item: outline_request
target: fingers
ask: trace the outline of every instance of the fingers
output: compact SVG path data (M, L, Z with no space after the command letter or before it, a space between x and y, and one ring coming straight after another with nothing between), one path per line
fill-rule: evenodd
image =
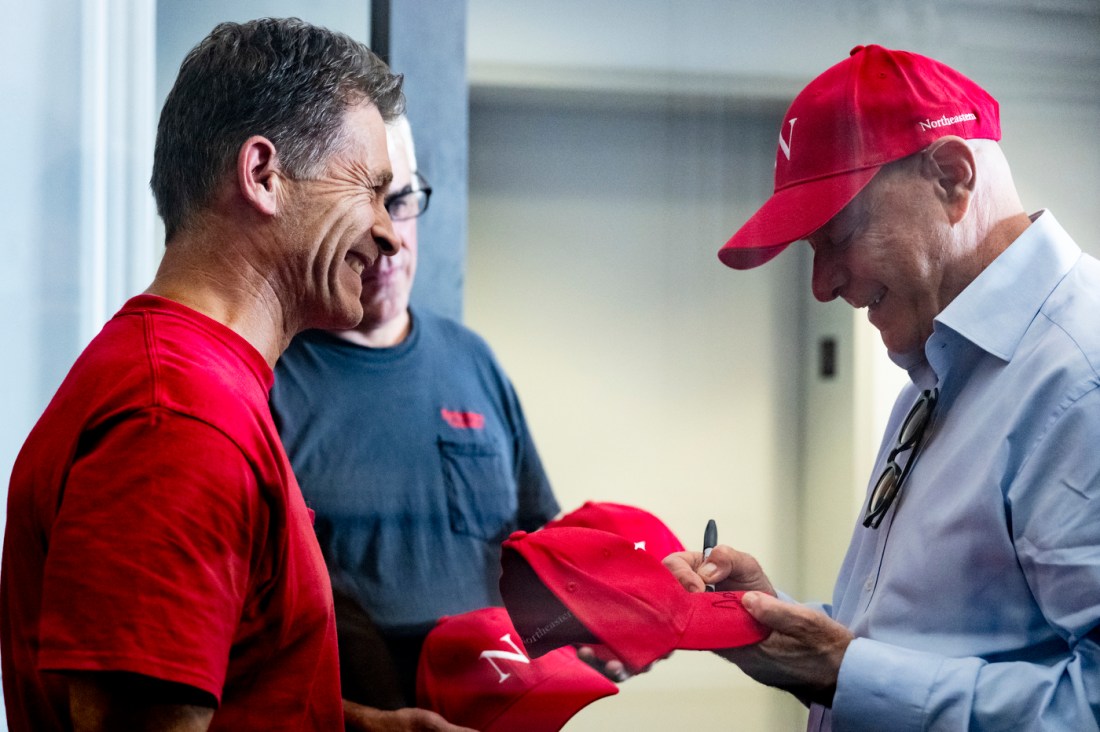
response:
M803 642L807 642L824 633L829 626L837 624L825 615L810 608L798 604L786 602L763 592L746 592L742 599L742 606L757 620L773 630Z
M601 645L599 653L594 647L585 645L576 647L578 657L610 680L620 683L628 679L631 675L622 662L610 654L606 648Z
M772 595L776 594L769 580L754 557L724 545L719 545L713 549L705 563L702 558L702 554L697 552L680 552L671 554L663 560L665 566L686 590L693 592L704 592L706 584L715 584L718 589L727 591L750 590L758 590Z
M848 630L820 612L800 604L786 602L763 592L747 592L742 598L742 605L753 617L763 624L786 635L800 639L807 639L820 636L835 635L839 629L847 636Z
M741 601L743 607L758 621L774 630L778 629L787 633L791 624L787 614L793 606L767 594L755 591L751 591L742 596Z
M345 728L348 732L476 732L476 730L452 724L438 714L429 710L409 707L390 711L363 706L344 700Z
M422 709L408 708L410 725L406 728L418 732L478 732L473 729L452 724L437 713Z
M736 590L761 591L775 597L776 593L770 581L757 561L753 556L728 547L719 545L712 552L707 563L717 565L711 582L722 582L721 590ZM708 576L708 569L705 565L699 570L705 580Z
M606 677L618 683L620 683L630 678L630 674L623 663L618 660L611 660L604 665L602 672Z
M844 655L853 637L849 630L821 612L808 607L783 601L763 592L746 592L741 603L753 617L773 630L769 637L757 644L719 652L722 656L735 663L752 678L762 683L792 692L801 698L830 704Z
M777 633L810 652L825 658L838 669L844 653L854 636L847 628L820 612L800 604L790 603L760 592L748 592L742 598L742 604L753 617Z
M661 561L682 586L689 592L704 592L706 582L697 574L696 569L702 562L702 553L684 551L670 554Z

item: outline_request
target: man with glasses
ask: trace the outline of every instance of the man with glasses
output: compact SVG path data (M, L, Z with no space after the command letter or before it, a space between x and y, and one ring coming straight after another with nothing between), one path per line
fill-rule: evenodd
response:
M829 606L803 606L778 597L755 559L726 547L715 547L706 563L698 554L678 554L665 563L688 589L700 591L708 581L728 590L745 589L744 606L774 633L758 646L722 653L755 679L792 692L809 705L811 730L1100 730L1100 308L1100 262L1082 252L1049 212L1025 213L1000 146L999 104L960 73L924 56L868 45L820 75L793 101L780 130L773 197L721 248L719 259L736 270L759 266L802 238L814 249L812 292L822 302L838 298L866 311L892 357L912 378L895 405L868 488L867 505L854 533Z
M367 269L362 276L364 318L356 328L343 331L309 331L296 338L278 363L271 403L279 431L308 504L316 513L316 530L332 580L335 599L343 692L347 716L369 729L453 729L432 712L414 709L416 668L423 639L439 618L501 603L498 587L500 542L516 529L535 530L559 512L512 384L483 340L464 326L408 304L417 265L417 219L427 208L432 190L417 170L412 135L405 116L389 127L389 150L394 176L385 205L403 242L400 251Z

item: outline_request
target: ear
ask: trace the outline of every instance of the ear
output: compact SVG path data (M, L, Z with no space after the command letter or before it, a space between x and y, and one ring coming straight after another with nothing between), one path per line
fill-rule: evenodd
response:
M261 212L269 216L277 213L278 203L278 190L282 174L279 165L275 146L266 137L256 135L251 137L242 144L237 157L237 174L240 191L244 199Z
M935 183L936 193L947 211L951 223L955 224L965 216L975 188L976 176L976 168L974 154L965 140L956 136L948 136L937 140L924 151L925 172Z

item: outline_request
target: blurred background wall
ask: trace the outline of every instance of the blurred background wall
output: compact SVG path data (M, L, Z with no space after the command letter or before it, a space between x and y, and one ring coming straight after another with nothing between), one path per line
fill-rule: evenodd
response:
M727 0L524 0L391 0L405 14L444 12L466 24L450 31L455 64L467 65L469 109L434 115L430 100L410 98L412 122L432 131L468 126L468 163L418 135L422 172L437 185L425 226L441 200L469 210L466 221L422 231L422 248L454 252L444 280L457 296L444 306L486 336L516 383L555 489L567 511L590 498L635 503L663 517L689 547L698 545L707 519L716 518L721 541L756 554L779 586L804 599L826 599L859 505L883 418L903 375L884 359L877 334L844 304L820 305L809 296L809 256L801 244L760 270L736 273L718 264L715 251L770 193L775 140L783 110L802 85L858 44L875 42L925 53L960 68L1001 100L1005 148L1027 208L1050 207L1085 250L1100 256L1100 149L1094 141L1100 110L1100 3L1095 0L774 0L768 3ZM293 14L370 41L370 0L41 0L35 3L4 1L13 32L0 50L0 96L9 106L0 123L12 168L0 183L0 327L9 348L0 366L0 473L7 477L20 444L83 345L126 297L145 288L159 258L162 235L147 188L156 115L183 55L218 21ZM573 719L567 729L793 730L802 727L803 711L783 694L761 688L709 653L680 652ZM836 349L833 376L823 376L821 352L826 340ZM432 73L407 60L409 76Z

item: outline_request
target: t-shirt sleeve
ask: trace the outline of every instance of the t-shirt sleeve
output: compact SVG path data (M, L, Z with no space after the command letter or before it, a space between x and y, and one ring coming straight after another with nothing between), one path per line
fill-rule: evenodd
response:
M220 698L230 653L267 520L254 471L235 443L206 423L156 408L136 414L87 439L69 473L48 544L41 612L39 668L56 671L126 671L195 687Z

